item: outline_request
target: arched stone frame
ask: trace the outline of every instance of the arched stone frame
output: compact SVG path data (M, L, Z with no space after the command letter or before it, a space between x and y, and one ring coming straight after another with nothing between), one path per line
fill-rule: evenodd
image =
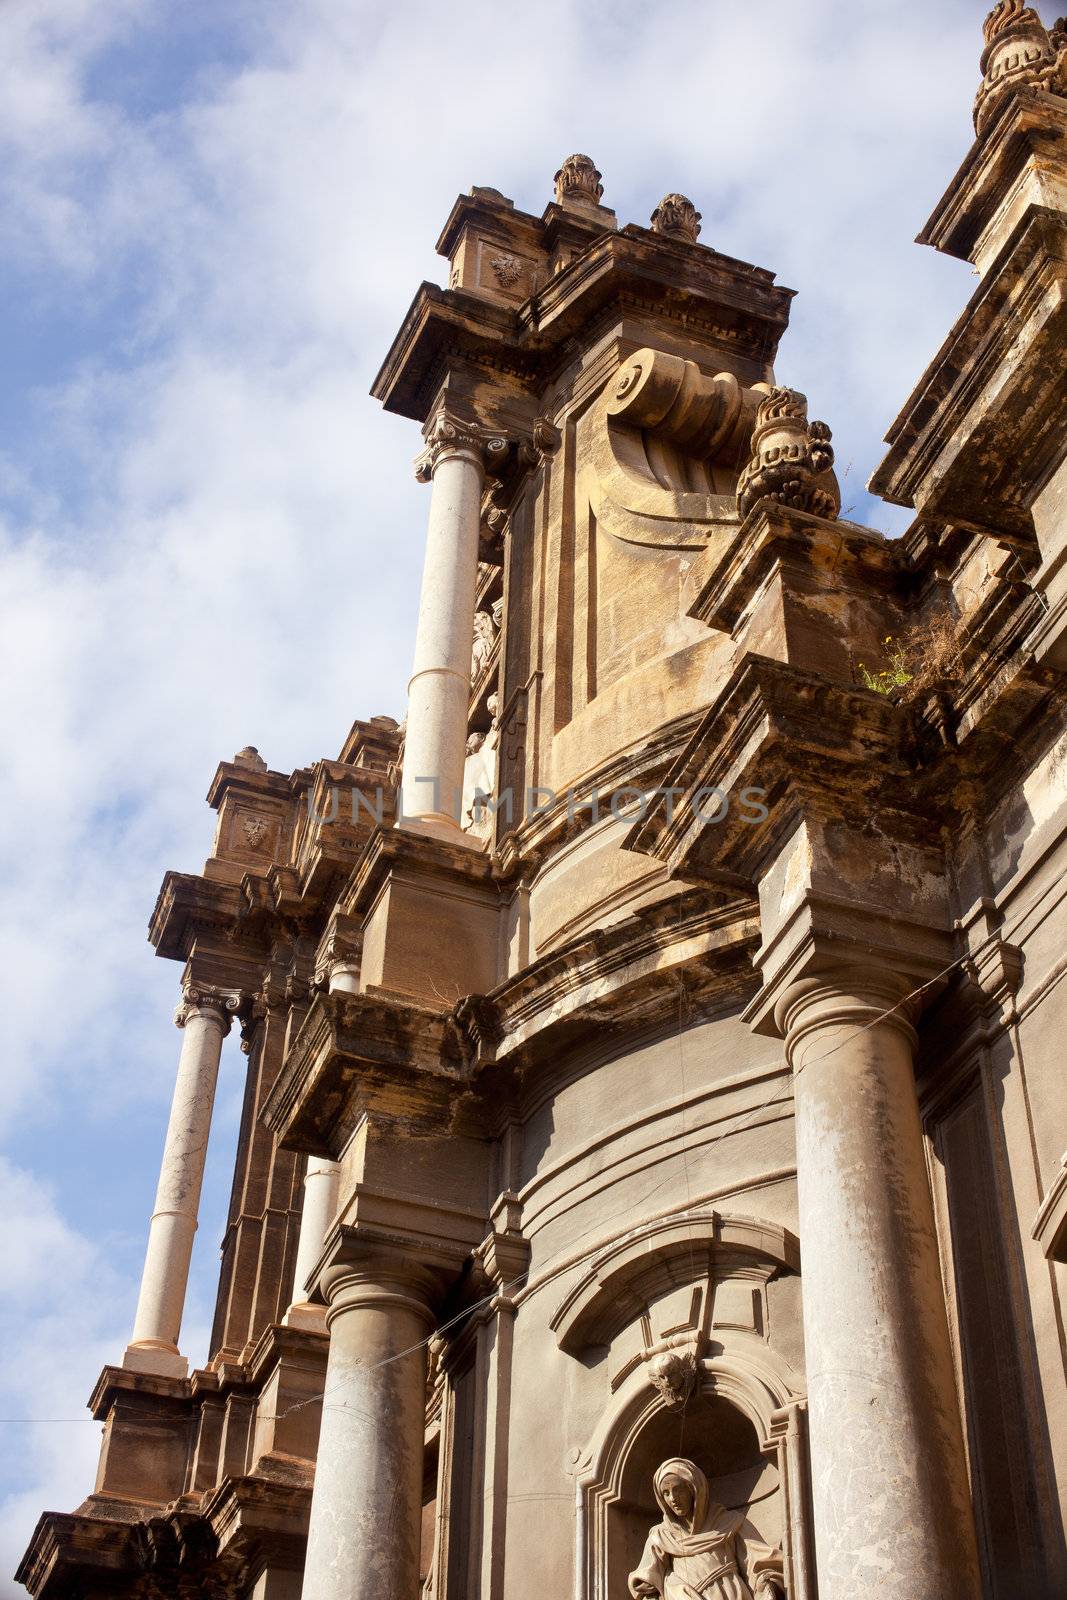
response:
M551 1322L561 1348L575 1355L609 1338L612 1326L636 1315L644 1299L665 1284L679 1284L725 1260L750 1259L773 1271L799 1269L799 1247L788 1230L748 1218L710 1212L664 1219L639 1228L601 1254L566 1297ZM716 1353L699 1354L707 1339L697 1329L658 1343L696 1357L696 1393L719 1397L737 1410L753 1426L761 1452L776 1466L781 1494L785 1574L790 1600L814 1600L814 1571L809 1504L806 1411L803 1382L780 1354L749 1336L716 1333ZM675 1409L650 1380L647 1358L631 1363L573 1468L575 1480L575 1600L619 1600L609 1580L609 1522L612 1508L619 1505L626 1466L645 1429L657 1414Z

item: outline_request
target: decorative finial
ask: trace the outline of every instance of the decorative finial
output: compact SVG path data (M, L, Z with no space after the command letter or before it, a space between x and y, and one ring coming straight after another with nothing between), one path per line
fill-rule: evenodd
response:
M253 746L246 746L236 754L232 764L255 772L266 772L268 768L267 763L260 755L257 748Z
M569 200L590 205L599 205L603 194L602 175L589 156L579 153L567 157L554 177L556 203L563 205Z
M1023 20L1040 23L1040 18L1034 9L1024 4L1024 0L1000 0L988 14L983 25L983 36L987 45L1013 25Z
M833 469L834 455L829 427L821 421L808 421L806 396L783 386L770 389L758 406L752 437L750 458L740 475L737 488L737 511L743 520L761 500L768 500L830 520L836 519L840 508L840 490Z
M1003 98L1021 89L1032 88L1067 95L1067 44L1062 19L1047 30L1035 9L1019 0L1000 0L984 20L983 31L985 45L981 59L982 80L974 105L975 130L981 135Z
M669 193L659 202L650 219L653 231L663 236L693 243L697 241L700 231L701 215L689 199L678 193Z

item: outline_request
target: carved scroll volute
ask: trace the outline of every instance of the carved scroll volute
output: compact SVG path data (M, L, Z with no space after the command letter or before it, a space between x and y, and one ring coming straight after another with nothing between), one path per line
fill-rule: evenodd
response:
M705 459L734 459L750 438L756 411L767 385L744 389L733 374L725 372L709 377L692 361L648 348L637 351L621 369L610 388L606 414L633 427L655 431L686 451Z
M602 527L623 542L678 550L705 548L709 529L736 525L736 473L747 454L756 412L767 386L744 387L732 373L705 374L694 361L645 347L630 357L607 383L593 419L591 448L584 478L590 504Z

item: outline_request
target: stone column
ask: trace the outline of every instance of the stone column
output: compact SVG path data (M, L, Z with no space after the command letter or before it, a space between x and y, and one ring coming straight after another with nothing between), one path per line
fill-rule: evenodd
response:
M435 1323L432 1277L417 1265L392 1259L330 1268L323 1277L330 1342L302 1595L305 1600L418 1600L427 1356L425 1343Z
M313 1306L307 1301L306 1290L307 1281L321 1254L327 1233L337 1213L340 1164L325 1158L309 1157L304 1180L304 1196L294 1275L292 1299L283 1321L290 1326L310 1321L321 1328L322 1308Z
M482 489L486 454L503 454L506 441L487 439L439 415L429 431L427 448L417 463L417 476L433 482L412 676L410 680L403 764L401 824L461 836L459 825L466 746Z
M775 1013L794 1072L804 1322L819 1600L972 1600L981 1590L954 1371L913 1069L915 1034L902 1002L909 986L889 972L846 967L796 982L779 1001Z
M237 994L188 986L175 1015L175 1023L184 1032L132 1337L123 1361L124 1367L171 1376L185 1376L188 1362L179 1354L178 1341L183 1312L222 1045L240 998Z

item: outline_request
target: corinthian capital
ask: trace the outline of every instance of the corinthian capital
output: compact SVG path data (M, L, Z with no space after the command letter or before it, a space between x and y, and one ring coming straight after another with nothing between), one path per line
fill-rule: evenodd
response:
M490 430L451 416L442 408L434 414L424 430L425 448L415 460L415 476L421 482L430 481L440 462L448 457L460 455L474 456L483 470L501 466L509 448L509 440Z
M241 993L209 986L188 984L182 990L183 997L174 1014L175 1025L182 1029L193 1016L208 1014L221 1023L224 1034L228 1032L234 1016L241 1003Z

